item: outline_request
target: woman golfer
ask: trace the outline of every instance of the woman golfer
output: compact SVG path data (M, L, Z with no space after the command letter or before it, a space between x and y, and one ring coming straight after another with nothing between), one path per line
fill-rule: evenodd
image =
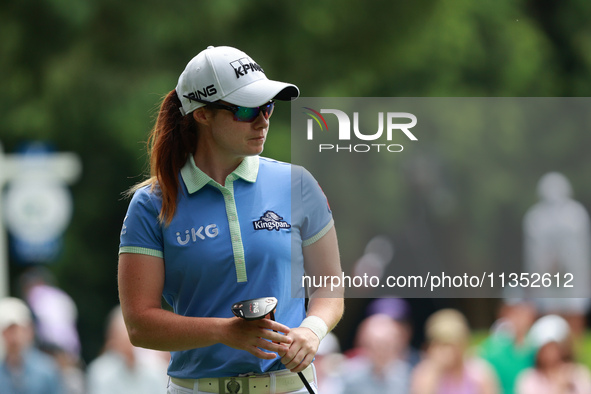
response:
M244 52L231 47L208 47L191 60L179 78L177 87L164 98L150 138L151 178L136 187L122 229L119 256L119 290L122 309L131 341L135 346L171 351L168 393L308 393L296 373L301 372L314 387L315 375L311 364L322 337L336 325L343 312L343 294L327 294L327 289L311 289L307 311L305 305L305 289L301 288L301 275L340 275L341 271L336 237L331 212L325 197L314 178L303 168L261 157L276 99L286 101L298 97L299 91L295 85L269 80L260 66ZM237 301L274 296L278 301L275 319L247 320L234 317L230 309ZM175 312L160 307L162 296Z

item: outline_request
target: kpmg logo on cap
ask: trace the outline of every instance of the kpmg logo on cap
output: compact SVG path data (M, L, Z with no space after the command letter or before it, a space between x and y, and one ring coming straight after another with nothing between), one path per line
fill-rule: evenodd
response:
M250 72L254 72L256 71L264 73L264 71L261 66L260 66L251 59L247 57L242 58L230 63L234 70L237 78L239 78L246 75Z
M362 153L371 151L384 152L402 152L403 146L399 144L391 144L396 132L402 132L406 137L412 141L418 140L410 130L417 124L417 118L413 113L399 112L387 112L384 117L384 112L377 112L378 124L378 130L373 133L367 133L360 131L359 112L353 112L353 125L348 115L344 111L336 109L321 109L317 111L309 107L302 107L309 112L303 112L310 117L307 121L307 140L314 140L314 125L317 124L321 132L329 131L328 124L325 118L322 114L332 114L336 116L338 124L338 141L352 141L351 129L355 138L364 141L376 141L383 138L384 130L384 119L386 119L386 141L389 143L353 144L343 145L322 143L318 145L320 152L326 151L343 152L357 152ZM411 122L400 122L400 119L406 119Z

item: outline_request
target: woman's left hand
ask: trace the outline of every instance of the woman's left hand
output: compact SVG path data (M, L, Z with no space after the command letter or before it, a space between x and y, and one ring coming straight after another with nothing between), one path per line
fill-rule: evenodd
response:
M290 371L295 373L300 372L310 365L312 362L318 349L319 343L319 339L313 331L305 327L298 327L291 329L287 336L291 338L292 342L287 352L282 356L281 361Z

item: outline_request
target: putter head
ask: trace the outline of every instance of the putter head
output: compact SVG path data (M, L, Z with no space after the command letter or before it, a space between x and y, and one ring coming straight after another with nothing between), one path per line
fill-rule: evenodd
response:
M255 320L264 318L267 315L275 310L278 300L274 297L262 297L243 301L233 304L231 309L235 316L248 320Z

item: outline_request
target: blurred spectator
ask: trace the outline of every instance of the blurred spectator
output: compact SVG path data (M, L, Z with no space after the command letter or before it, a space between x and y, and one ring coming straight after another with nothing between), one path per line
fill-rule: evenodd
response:
M316 370L318 387L318 391L323 394L339 394L343 392L343 386L341 373L344 356L341 353L338 339L333 332L329 332L323 339L320 344L315 357L314 363Z
M495 394L499 392L498 383L493 370L484 360L473 357L469 359L466 355L467 348L469 343L470 333L467 321L461 313L452 309L443 309L430 316L426 323L426 334L428 345L425 355L425 359L419 363L413 372L411 386L411 393L416 394Z
M45 267L32 267L21 276L20 283L24 298L30 307L33 313L36 337L39 348L50 355L56 360L61 372L64 389L67 394L84 394L84 373L81 368L80 349L80 341L76 326L77 314L77 308L72 298L62 290L56 286L54 277Z
M510 394L515 393L515 382L520 372L534 365L535 348L526 337L536 318L536 309L531 301L518 298L505 299L499 311L499 318L493 325L490 336L486 339L480 347L480 356L491 364L498 376L503 393Z
M591 393L591 375L587 368L574 362L572 356L572 345L569 325L564 319L556 315L548 315L541 318L532 326L529 337L537 350L535 358L535 367L526 370L518 377L516 393L521 394L560 394L564 393L575 394L586 394Z
M0 392L10 394L63 394L60 375L57 365L51 357L38 350L33 346L34 336L31 313L28 307L22 300L15 298L5 298L0 300L0 329L2 337L4 352L0 361Z
M57 363L61 374L63 387L65 394L83 394L86 392L85 387L85 373L81 364L80 358L56 346L52 346L46 345L42 350L54 358Z
M398 298L380 298L373 301L368 305L367 310L368 315L379 314L384 314L392 318L395 324L399 327L400 335L398 339L401 346L400 355L401 359L409 363L413 369L420 361L420 352L411 346L413 328L410 317L410 305L404 299Z
M538 309L541 314L559 314L568 321L576 338L581 338L585 327L585 315L589 308L590 300L579 292L591 288L591 261L590 244L591 240L589 216L583 205L571 198L572 190L570 183L564 175L556 172L544 174L538 184L538 194L541 200L528 210L524 218L524 267L526 272L550 276L554 286L547 288L539 281L538 293L534 294L537 299ZM572 288L556 287L556 274L562 285L570 279Z
M403 360L404 356L405 345L402 340L404 334L401 329L390 316L383 314L375 314L366 318L359 326L356 336L356 348L355 356L347 360L343 369L343 379L344 393L348 394L395 393L404 393L408 392L411 367L407 362Z
M70 296L55 285L55 281L51 273L46 268L37 267L27 270L21 277L20 281L24 299L30 307L34 315L37 339L41 348L47 347L51 349L59 348L67 352L77 359L80 352L80 341L76 326L76 322L78 313L76 305Z
M118 306L108 316L106 339L104 351L101 355L90 363L87 370L87 382L88 394L161 394L166 391L167 383L166 363L163 357L167 353L137 348L132 345L129 339L120 307Z

